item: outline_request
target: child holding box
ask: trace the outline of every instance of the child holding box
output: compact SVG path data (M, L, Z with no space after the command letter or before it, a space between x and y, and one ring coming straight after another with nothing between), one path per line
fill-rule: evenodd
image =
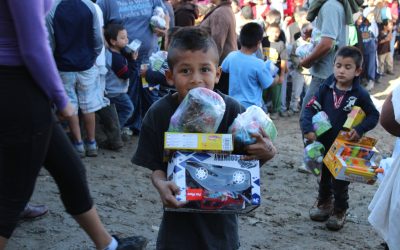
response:
M183 202L178 202L175 196L179 191L178 186L166 179L167 163L163 161L163 148L164 134L168 129L171 117L190 89L201 87L212 89L219 79L221 72L218 66L219 60L217 47L210 35L204 29L193 27L185 27L175 33L168 51L168 59L169 69L166 73L167 80L175 85L177 93L167 95L152 105L144 118L139 138L138 148L131 162L153 170L151 180L159 193L164 206L175 208L183 206ZM172 212L164 211L157 242L157 249L238 249L239 247L237 215L229 214L213 214ZM262 130L260 134L254 134L255 144L247 146L245 159L259 159L262 163L272 158L276 151L274 147ZM229 126L240 112L244 111L243 107L235 100L225 95L219 93L226 103L226 112L216 133L226 133Z
M361 51L354 47L347 46L340 49L336 54L334 62L334 74L329 77L320 87L308 104L301 115L300 124L305 139L309 142L318 140L324 145L325 149L329 149L346 121L347 115L351 110L353 106L358 106L362 108L366 115L365 119L358 125L351 129L348 135L350 140L358 140L362 135L376 126L379 118L379 114L374 105L368 93L360 84L360 80L359 76L362 71L362 63L363 59ZM319 193L317 201L315 205L310 211L310 219L317 221L327 221L326 227L331 230L338 230L342 228L344 224L348 207L348 181L336 180L331 174L325 164L322 169L321 179L319 185ZM312 117L320 110L324 111L328 116L331 122L332 128L328 131L317 138L313 130ZM335 197L333 202L332 195Z

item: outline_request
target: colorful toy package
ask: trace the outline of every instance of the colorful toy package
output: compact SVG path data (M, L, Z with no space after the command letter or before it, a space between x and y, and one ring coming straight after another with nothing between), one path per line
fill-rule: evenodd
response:
M362 107L354 106L353 105L351 112L349 113L347 118L343 126L345 130L350 130L361 123L364 119L366 115L364 111L360 108Z
M150 66L153 71L157 71L165 75L165 71L169 69L167 62L167 51L161 51L161 50L154 53L150 56L149 61Z
M172 181L180 188L180 192L176 197L178 201L186 201L188 202L184 207L176 209L165 209L169 211L188 212L223 213L246 213L258 207L261 201L260 190L260 181L259 160L243 161L240 155L229 155L206 153L198 153L177 151L171 158L168 164L167 176L168 180Z
M323 165L323 157L325 150L324 145L317 141L314 142L306 146L304 150L304 161L306 166L315 176L319 176L321 174L321 170Z
M317 136L320 136L331 128L332 128L329 118L325 112L324 111L320 111L312 117L312 122L314 130Z
M196 133L215 133L217 130L222 120L226 107L225 103L221 96L209 89L199 87L190 90L171 118L168 131L171 132Z
M382 172L382 168L378 168L377 157L378 152L375 147L377 140L373 138L364 136L357 142L348 141L348 132L342 130L337 137L323 160L323 161L332 174L336 179L373 184L376 182L378 173Z
M276 138L277 134L277 130L274 124L267 114L259 107L254 105L249 107L248 107L244 113L238 115L237 117L229 128L228 132L233 134L234 137L235 147L241 148L241 147L255 143L255 139L250 135L255 133L259 133L261 127L265 131L272 141Z

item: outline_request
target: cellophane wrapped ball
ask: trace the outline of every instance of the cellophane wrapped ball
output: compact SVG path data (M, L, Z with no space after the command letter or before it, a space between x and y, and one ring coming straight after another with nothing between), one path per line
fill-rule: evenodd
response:
M198 133L216 133L221 122L225 112L226 106L224 101L220 95L210 89L199 87L190 90L171 118L168 131L171 132Z
M256 141L251 135L256 133L260 133L260 128L262 128L270 138L273 142L277 135L277 131L275 126L273 122L269 117L260 107L254 105L249 107L248 107L244 113L238 115L230 127L228 131L233 134L234 137L235 147L241 148L241 147L255 143Z

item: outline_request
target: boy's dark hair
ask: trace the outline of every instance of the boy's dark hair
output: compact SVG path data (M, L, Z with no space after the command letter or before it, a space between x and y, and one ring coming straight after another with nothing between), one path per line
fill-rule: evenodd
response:
M182 27L173 34L173 38L169 47L168 52L167 60L169 68L172 70L174 66L179 58L179 53L186 51L192 51L192 52L201 50L205 53L210 50L212 50L213 60L218 67L219 61L219 54L217 46L215 42L211 36L208 31L203 28L197 27Z
M111 46L111 39L116 40L117 40L118 32L122 30L125 30L125 28L122 24L113 22L115 23L110 23L104 26L104 35L105 39L110 46Z
M266 18L267 16L271 21L272 19L272 23L280 24L281 18L281 14L278 10L272 9L266 14Z
M359 68L362 66L363 60L363 56L361 50L356 47L352 46L346 46L341 48L337 51L334 62L335 61L336 63L336 58L340 56L340 57L347 58L351 58L354 60L354 64L355 62L357 68Z
M251 7L247 5L245 6L241 9L241 14L244 18L249 20L252 19L250 20L254 19L253 11Z
M261 26L257 23L250 22L243 26L240 32L239 40L241 45L242 46L248 48L252 48L256 47L263 37L263 30Z

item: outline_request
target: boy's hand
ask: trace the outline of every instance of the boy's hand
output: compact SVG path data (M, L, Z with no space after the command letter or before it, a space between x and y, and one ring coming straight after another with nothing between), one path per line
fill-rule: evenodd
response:
M282 75L280 76L279 77L278 84L283 84L284 80L284 76Z
M138 54L138 51L136 51L132 53L132 60L137 60L139 52Z
M185 202L181 202L176 199L175 195L180 193L180 190L178 186L174 183L173 182L160 179L154 181L153 182L159 193L162 202L165 207L173 208L177 208L181 207L187 203Z
M304 134L304 138L311 142L317 141L316 140L317 138L315 133L313 132L309 132L306 134Z
M65 119L70 117L74 115L75 109L70 102L68 102L65 108L59 111L59 116L60 114L61 118Z
M262 164L269 160L273 158L276 153L276 149L272 143L270 139L263 129L261 128L259 133L255 133L251 135L252 137L256 139L256 143L249 145L245 147L246 155L241 159L246 160L259 160L263 163Z
M360 138L360 136L355 129L352 129L348 134L348 140L353 141L358 141Z
M158 37L162 37L166 36L167 31L166 29L162 29L154 27L153 30L153 31Z
M140 71L140 73L141 77L145 77L146 75L147 70L148 68L148 64L141 64Z

